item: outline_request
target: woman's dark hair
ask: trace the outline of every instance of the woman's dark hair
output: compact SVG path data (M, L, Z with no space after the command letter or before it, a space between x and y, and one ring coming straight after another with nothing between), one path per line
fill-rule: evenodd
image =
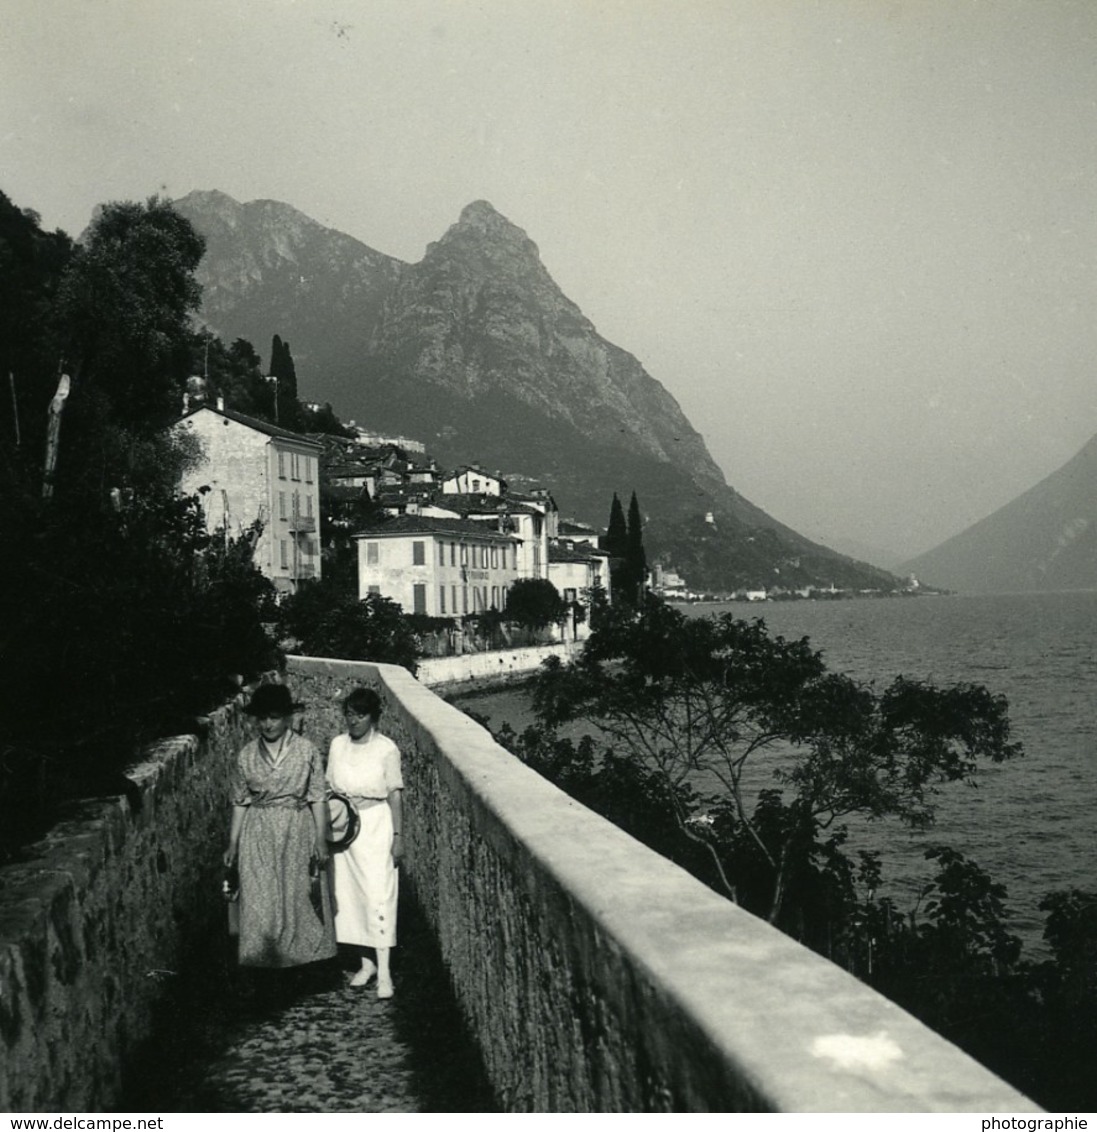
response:
M348 710L355 712L358 716L369 716L377 724L382 712L382 701L377 692L371 688L359 687L352 690L343 700L342 706L344 713Z

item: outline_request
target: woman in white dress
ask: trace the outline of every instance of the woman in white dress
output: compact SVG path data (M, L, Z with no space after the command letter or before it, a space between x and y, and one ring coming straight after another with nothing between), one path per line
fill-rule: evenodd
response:
M402 778L397 745L377 730L382 707L379 695L370 688L357 688L344 699L343 708L347 731L331 740L326 773L331 789L347 796L359 812L360 832L348 848L334 855L335 931L337 942L356 947L362 964L351 979L351 985L364 987L377 975L377 998L391 998L394 992L390 967L390 949L395 945L398 884L397 866L402 853ZM365 953L368 948L375 952L376 963Z

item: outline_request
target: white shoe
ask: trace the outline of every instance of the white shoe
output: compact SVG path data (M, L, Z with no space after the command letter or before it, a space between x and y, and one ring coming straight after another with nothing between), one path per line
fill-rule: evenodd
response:
M361 987L365 986L373 979L377 972L377 967L371 960L363 960L360 970L354 974L350 980L349 985L353 987Z
M394 995L394 987L391 978L378 979L377 994L377 999L391 999Z

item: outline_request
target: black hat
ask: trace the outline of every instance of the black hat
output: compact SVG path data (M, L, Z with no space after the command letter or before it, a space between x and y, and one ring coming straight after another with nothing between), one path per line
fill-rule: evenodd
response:
M257 717L264 717L272 715L289 716L303 709L304 705L294 701L287 686L280 684L262 684L256 689L244 710L247 714Z

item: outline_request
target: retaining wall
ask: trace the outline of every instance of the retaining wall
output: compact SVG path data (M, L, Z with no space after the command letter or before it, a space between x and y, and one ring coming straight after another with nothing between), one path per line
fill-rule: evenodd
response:
M420 682L430 687L483 683L504 683L521 680L534 673L548 656L556 656L567 662L582 649L582 641L490 651L448 657L428 658L419 662L417 677Z
M210 931L212 915L224 913L216 892L227 825L228 776L247 729L237 705L215 712L204 741L188 735L153 745L128 775L134 789L130 795L88 801L29 850L29 860L0 868L0 1111L105 1111L118 1100L125 1058L150 1033L156 1003L187 947Z
M289 682L310 701L308 724L330 732L337 728L338 698L358 682L376 686L387 705L381 728L399 744L405 761L405 873L433 926L461 1007L480 1045L488 1073L505 1108L516 1111L1038 1111L1028 1100L903 1011L836 967L722 898L571 799L500 748L483 729L396 667L293 657Z

